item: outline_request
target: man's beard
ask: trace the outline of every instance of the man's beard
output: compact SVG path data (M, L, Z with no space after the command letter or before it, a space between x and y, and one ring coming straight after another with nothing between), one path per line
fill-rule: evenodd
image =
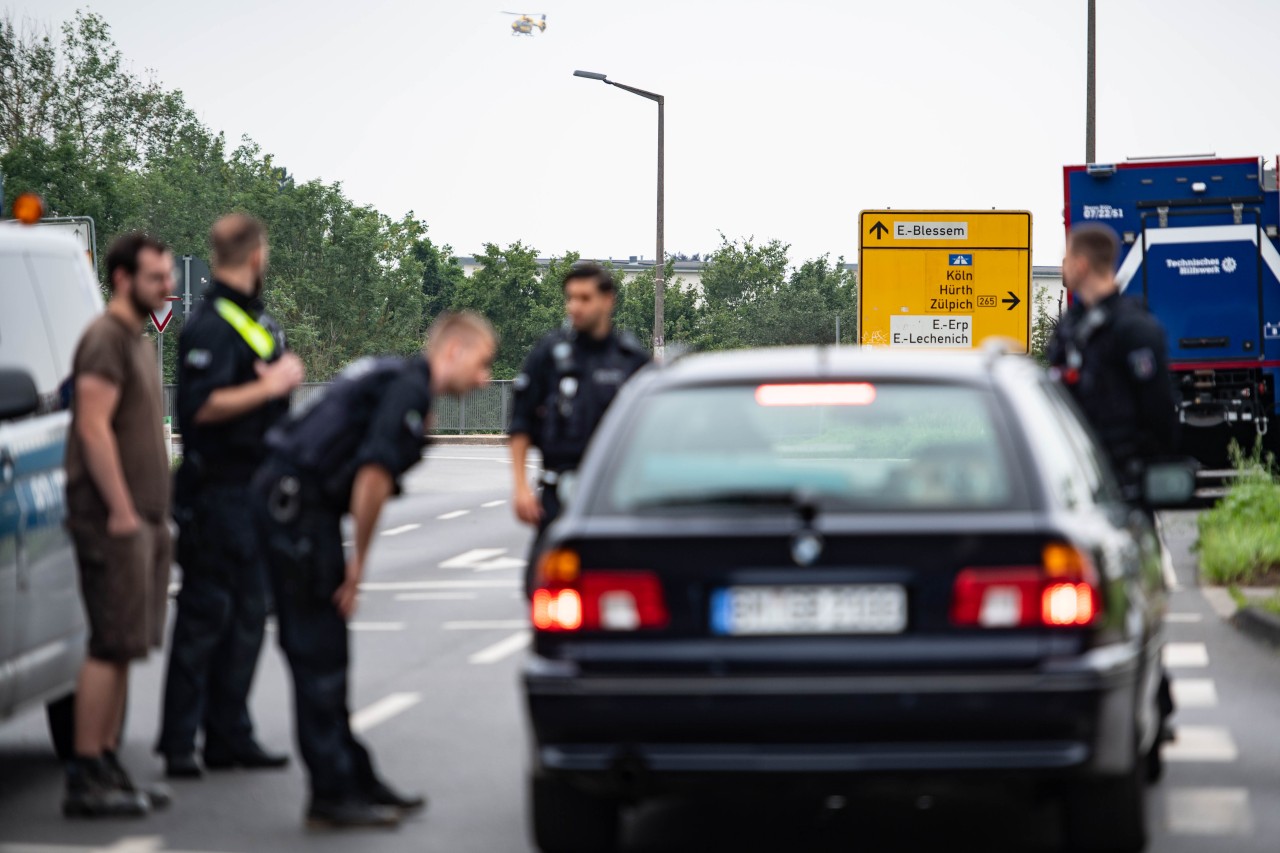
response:
M153 311L158 310L157 308L153 308L138 297L137 292L130 292L129 299L131 304L136 314L140 317L145 318Z

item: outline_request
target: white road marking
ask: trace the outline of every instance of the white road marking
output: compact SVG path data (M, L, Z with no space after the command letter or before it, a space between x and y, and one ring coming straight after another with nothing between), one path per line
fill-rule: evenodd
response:
M528 627L528 620L518 619L516 620L486 620L454 621L445 622L443 626L444 630L486 630L503 629L508 630Z
M381 535L390 537L391 536L397 536L420 528L422 526L417 523L411 523L397 527L382 531Z
M1163 746L1163 756L1166 761L1199 762L1232 762L1238 759L1238 749L1230 732L1226 727L1178 725L1176 741Z
M1164 646L1163 655L1165 666L1172 668L1185 667L1207 667L1209 663L1207 648L1204 643L1168 643Z
M378 582L363 583L360 587L361 591L374 592L398 592L466 589L511 588L520 586L520 581L513 579L502 579L498 580L454 580L432 581Z
M1160 546L1161 566L1166 585L1171 590L1181 589L1173 564L1169 548L1165 545L1164 532L1164 524L1160 517L1156 515L1155 522L1156 531Z
M1187 612L1176 612L1166 614L1165 621L1169 623L1179 624L1198 623L1203 620L1203 614Z
M421 693L393 693L381 699L369 706L351 715L350 722L351 729L356 733L363 733L412 707L421 701Z
M1176 709L1205 708L1217 707L1218 701L1215 684L1212 679L1190 679L1176 678L1171 680L1171 686Z
M475 567L475 571L479 572L484 571L492 571L518 569L523 569L527 563L523 558L507 557L500 557L481 565Z
M506 457L464 457L436 455L432 454L423 458L440 460L461 461L485 461L496 462L506 464L512 464L510 458ZM526 463L526 468L532 470L540 470L540 465L531 463Z
M348 625L349 630L361 632L395 632L404 630L406 626L404 622L350 622Z
M163 836L126 836L110 845L91 845L87 846L11 843L0 843L0 853L158 853L163 850L167 853L183 853L183 851L174 851L164 846Z
M443 600L470 600L476 598L476 594L467 592L428 592L414 593L403 593L395 595L395 600L400 601L420 601Z
M1248 790L1244 788L1174 788L1166 790L1166 824L1172 833L1190 835L1252 835L1254 830Z
M504 499L505 500L498 500L492 501L482 504L482 508L493 508L505 505L508 502Z
M471 550L451 558L438 565L443 569L471 569L475 571L487 571L517 569L525 567L525 559L500 556L507 553L507 548L481 548Z
M1178 581L1169 550L1162 543L1161 552L1161 558L1162 570L1166 584L1169 590L1175 591L1181 589L1181 585Z
M437 520L450 520L464 516L471 512L468 510L457 510L437 516Z
M438 565L443 569L474 569L476 565L506 553L507 549L503 548L479 548L473 549L446 560Z
M468 660L469 663L482 665L495 663L527 647L531 638L529 630L521 630L494 644L482 650L471 655Z

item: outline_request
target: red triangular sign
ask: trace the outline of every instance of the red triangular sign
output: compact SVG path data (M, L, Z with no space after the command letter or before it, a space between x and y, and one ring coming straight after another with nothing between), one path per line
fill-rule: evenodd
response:
M173 317L172 309L173 303L182 299L182 296L169 296L164 307L157 311L150 312L150 316L158 333L163 333Z

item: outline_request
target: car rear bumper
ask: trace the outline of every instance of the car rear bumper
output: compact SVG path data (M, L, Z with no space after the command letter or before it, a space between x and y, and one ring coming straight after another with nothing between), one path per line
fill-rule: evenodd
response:
M1113 646L1028 671L862 675L769 675L729 676L583 675L575 665L534 656L525 667L524 684L534 739L534 765L537 772L602 778L710 774L795 774L940 773L983 771L1119 774L1131 768L1135 753L1135 718L1140 668L1136 647Z

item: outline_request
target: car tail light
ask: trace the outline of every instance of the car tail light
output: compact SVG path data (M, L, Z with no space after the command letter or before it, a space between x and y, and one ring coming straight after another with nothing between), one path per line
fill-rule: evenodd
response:
M670 621L660 581L654 572L635 570L583 570L577 553L567 549L553 549L541 559L538 570L538 587L533 594L532 621L536 629L546 631L571 631L584 630L629 631L664 628Z
M1010 627L1058 627L1083 626L1093 623L1100 610L1100 593L1098 577L1089 556L1069 545L1055 543L1045 547L1040 567L1022 567L967 568L957 574L953 588L951 622L958 626L995 628Z

